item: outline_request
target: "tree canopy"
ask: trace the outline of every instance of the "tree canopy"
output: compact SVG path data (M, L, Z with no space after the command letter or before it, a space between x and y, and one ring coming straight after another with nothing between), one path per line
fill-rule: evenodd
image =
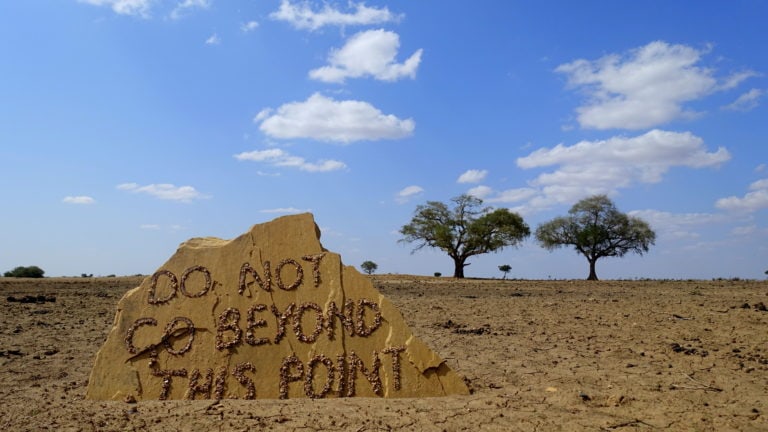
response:
M497 252L508 246L515 246L530 235L530 229L521 216L506 209L493 209L489 207L482 207L482 199L466 194L451 199L454 204L452 210L447 204L432 200L423 205L418 205L411 221L399 230L403 237L400 242L417 243L414 252L426 246L439 249L447 253L454 261L454 277L463 278L467 259L472 256L492 252Z
M369 261L364 261L360 266L363 271L367 274L370 275L376 271L378 267L378 266L375 262L371 261L367 260Z
M31 278L42 278L44 275L44 270L37 266L30 266L26 267L22 266L18 266L12 270L4 273L5 278L6 277Z
M503 274L503 279L507 279L506 278L507 273L511 271L512 267L510 265L506 264L498 266L499 272L500 270Z
M655 241L655 233L646 222L638 218L621 213L606 195L595 195L577 202L569 211L569 216L558 217L539 226L535 234L537 240L544 248L551 250L569 245L574 247L576 251L587 258L590 268L588 280L597 280L595 265L597 260L604 257L621 257L628 253L642 254L648 252L649 248Z

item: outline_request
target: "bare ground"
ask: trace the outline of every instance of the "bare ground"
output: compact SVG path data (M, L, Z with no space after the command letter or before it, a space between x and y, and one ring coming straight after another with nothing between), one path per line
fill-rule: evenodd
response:
M374 284L399 307L413 331L468 380L471 396L416 399L366 399L222 401L157 401L134 403L83 400L91 365L111 326L117 302L126 290L139 285L141 278L49 279L40 280L0 278L0 429L6 431L29 430L333 430L356 431L417 430L433 431L480 430L554 431L569 430L634 431L643 430L768 431L768 282L761 281L544 281L459 280L398 275L374 276Z

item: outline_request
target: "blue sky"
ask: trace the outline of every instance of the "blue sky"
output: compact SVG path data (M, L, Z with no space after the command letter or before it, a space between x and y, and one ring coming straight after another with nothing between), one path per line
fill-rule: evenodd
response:
M452 274L452 262L443 252L423 250L412 255L410 245L398 243L398 229L410 220L416 205L471 193L493 206L518 211L532 228L565 212L577 201L592 194L607 193L621 210L642 217L657 231L657 242L648 255L598 261L600 278L762 278L768 267L768 60L767 3L762 1L525 2L501 0L463 1L125 0L35 0L0 2L0 186L4 198L0 220L0 271L20 265L39 265L50 275L153 273L188 237L235 237L253 225L290 213L311 211L323 233L321 242L352 266L372 259L381 273ZM467 277L498 277L498 265L512 265L511 278L586 278L587 261L568 248L550 254L529 238L521 247L470 259Z

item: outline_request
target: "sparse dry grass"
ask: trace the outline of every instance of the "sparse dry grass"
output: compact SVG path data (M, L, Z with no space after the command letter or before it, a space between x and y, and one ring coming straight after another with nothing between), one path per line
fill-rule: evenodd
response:
M368 399L221 401L154 401L135 404L83 400L92 361L111 327L117 302L124 292L140 284L141 278L0 279L0 428L7 430L369 430L549 430L768 430L768 312L759 307L768 303L768 283L761 281L532 281L466 280L398 275L373 275L374 284L398 306L415 333L447 360L456 371L467 377L472 396L425 399ZM56 302L24 303L6 299L42 294L56 297Z

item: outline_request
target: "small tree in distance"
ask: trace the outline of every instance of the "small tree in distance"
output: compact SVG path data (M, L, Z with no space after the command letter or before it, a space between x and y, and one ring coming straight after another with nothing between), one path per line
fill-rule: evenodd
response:
M506 275L510 272L512 268L510 265L506 264L498 266L498 268L503 274L503 279L506 279Z
M569 216L556 218L537 227L535 236L542 247L551 250L568 245L573 246L576 251L587 258L590 267L588 280L598 280L595 268L597 260L604 257L621 257L630 252L642 255L649 250L649 246L655 243L655 233L645 221L619 212L612 201L605 195L596 195L577 202L569 211Z
M361 268L366 274L370 275L376 271L378 267L377 264L371 261L366 261L361 264Z
M440 249L448 254L454 261L454 278L464 278L464 267L469 265L466 261L472 256L499 251L505 247L518 245L522 240L530 235L530 229L521 216L504 208L494 209L482 206L482 199L465 194L451 200L455 205L452 210L442 202L431 201L416 207L415 214L409 224L403 226L399 231L403 236L400 242L417 242L414 252L426 246Z

